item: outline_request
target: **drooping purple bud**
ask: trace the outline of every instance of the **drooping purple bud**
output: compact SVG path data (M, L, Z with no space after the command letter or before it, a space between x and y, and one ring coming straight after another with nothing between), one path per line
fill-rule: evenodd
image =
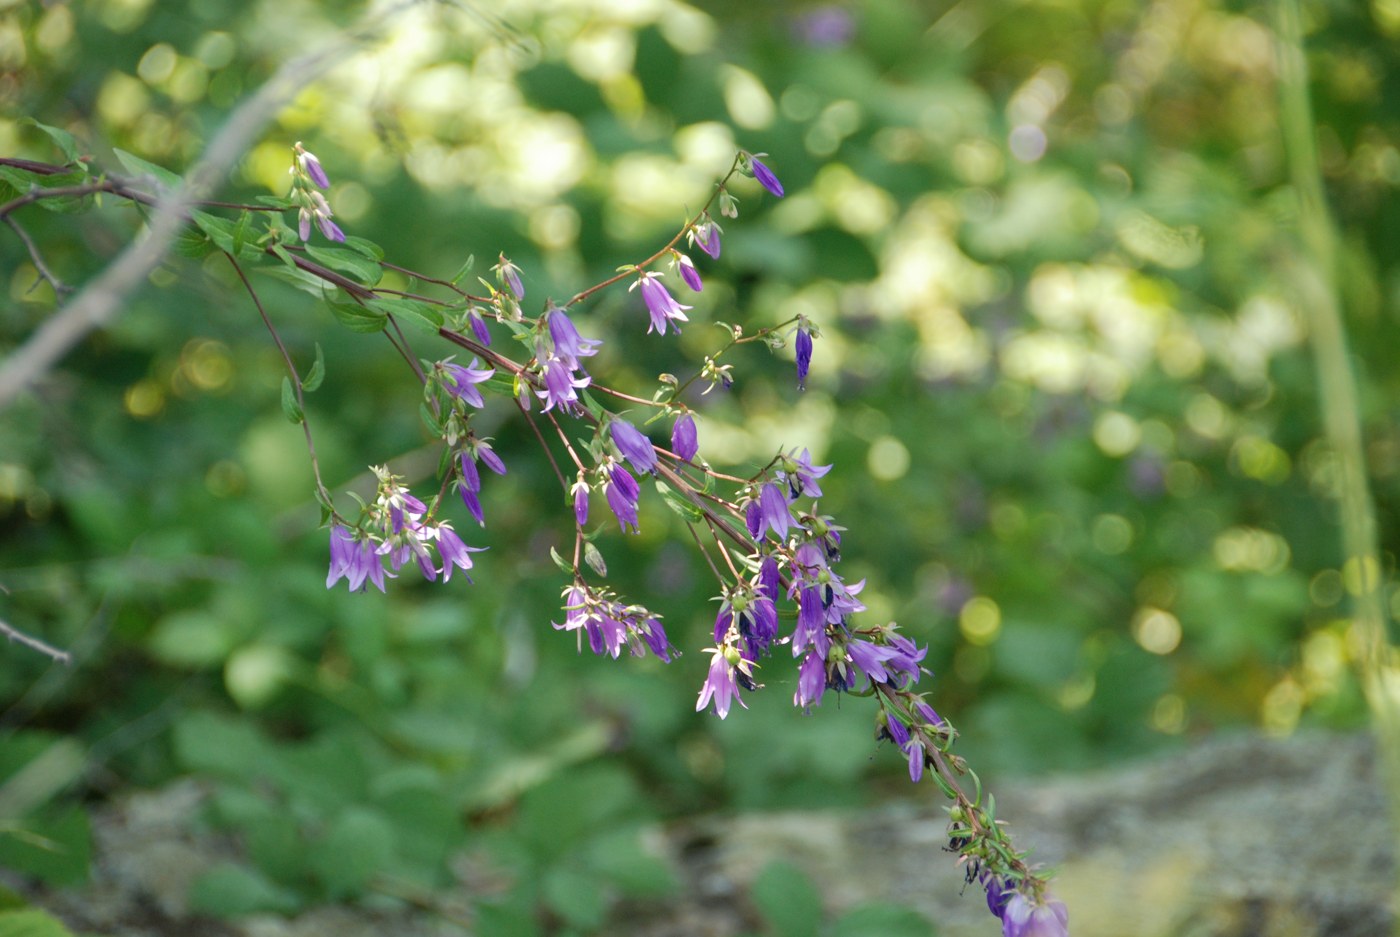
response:
M614 418L609 425L611 436L619 451L638 472L647 473L654 472L657 464L657 455L654 447L649 439L627 421L620 418Z
M694 419L690 413L686 412L677 418L673 426L671 435L673 452L682 459L688 462L693 460L698 452L698 435Z
M697 270L688 256L681 254L677 254L676 266L684 282L695 292L700 292L703 288L703 282Z
M750 168L755 179L766 189L774 195L781 198L785 193L781 183L768 167L755 157L750 156L749 161Z
M586 526L589 512L589 488L585 485L579 485L574 488L574 509L577 525L581 527Z
M299 149L301 144L297 144L298 158L301 165L313 182L322 189L327 189L330 185L328 177L318 158L311 152Z
M799 324L795 342L798 383L799 389L805 389L805 382L810 366L813 348L813 341L805 320Z
M483 317L473 309L469 317L470 325L474 335L478 341L484 346L490 347L491 341L491 337L485 321Z

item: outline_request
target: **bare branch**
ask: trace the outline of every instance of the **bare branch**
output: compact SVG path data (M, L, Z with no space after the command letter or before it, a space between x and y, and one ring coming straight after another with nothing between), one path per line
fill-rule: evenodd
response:
M58 279L47 266L37 246L24 228L11 215L5 215L4 220L12 229L25 245L38 274L39 278L26 294L41 282L47 281L54 290L57 297L62 297L73 290L73 287Z
M70 653L54 647L15 628L4 621L0 619L0 636L6 637L10 641L24 645L50 658L54 661L66 665L71 664L72 658Z
M384 22L424 0L403 0L336 37L321 48L284 64L254 95L239 106L209 144L200 160L188 173L180 186L161 192L144 237L127 247L110 266L51 318L0 365L0 411L6 408L22 391L41 377L87 333L105 325L117 314L126 296L143 282L168 251L191 204L209 197L262 129L305 85L344 58L353 48L379 35Z

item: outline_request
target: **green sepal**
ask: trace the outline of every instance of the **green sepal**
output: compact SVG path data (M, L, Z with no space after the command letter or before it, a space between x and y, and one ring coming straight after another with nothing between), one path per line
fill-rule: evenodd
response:
M305 419L304 413L297 400L290 378L284 375L282 384L281 403L284 414L290 422L300 425Z
M333 270L352 276L364 285L372 287L378 283L382 276L382 270L377 262L369 259L360 252L341 248L322 248L308 245L305 249L308 256L320 264Z
M658 480L655 484L663 499L672 510L689 523L701 523L704 519L704 514L695 504L680 495L664 482Z
M587 390L584 390L579 393L579 398L583 403L587 411L600 423L609 412L599 404Z
M324 357L320 344L315 343L315 360L312 367L300 384L304 392L313 392L321 386L325 375Z
M330 309L340 324L352 331L367 334L384 330L388 323L388 317L380 310L355 303L329 302Z
M574 575L575 571L572 565L568 563L560 556L555 548L551 546L550 551L550 555L552 560L559 569L563 572L570 575Z
M134 176L150 176L163 186L173 189L180 187L183 183L182 177L172 171L157 165L119 148L113 148L114 154L125 169Z
M583 548L584 561L599 577L606 578L608 573L606 562L601 552L592 542L585 541Z

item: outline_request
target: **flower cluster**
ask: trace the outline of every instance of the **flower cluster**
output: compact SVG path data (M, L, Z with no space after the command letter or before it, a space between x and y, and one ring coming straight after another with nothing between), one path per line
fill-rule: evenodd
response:
M578 580L563 591L565 622L552 625L556 630L573 631L582 638L586 634L590 650L596 654L607 654L616 659L624 646L635 656L643 656L648 650L659 659L669 663L676 652L669 642L659 617L640 605L624 605L609 590L593 590Z
M333 213L327 201L318 189L328 189L330 185L329 179L317 157L297 142L294 146L294 158L290 173L292 177L291 199L298 207L298 236L304 242L310 239L313 221L325 238L332 241L345 242L345 234L333 220Z
M464 364L451 359L423 362L424 420L446 443L443 486L429 508L385 469L377 469L379 492L354 526L339 520L331 527L329 587L345 577L352 591L377 586L412 562L429 581L471 568L473 551L436 512L450 482L473 519L484 525L480 464L502 475L506 466L471 425L488 396L510 393L545 448L561 447L568 461L549 455L573 518L573 560L553 556L571 580L563 590L563 620L552 624L598 655L652 655L667 663L677 656L658 615L590 581L588 570L606 580L607 566L594 542L610 524L588 530L592 493L599 492L623 533L639 533L640 479L653 483L695 536L719 582L718 609L704 652L710 656L695 706L724 718L761 686L754 674L776 658L791 660L795 673L793 706L809 714L830 692L860 694L875 699L875 738L898 749L915 784L932 772L950 798L950 844L965 863L969 883L979 881L1006 937L1061 937L1067 933L1065 910L1013 851L995 819L951 780L964 769L948 752L956 733L918 692L927 652L892 623L861 625L863 581L848 582L840 570L844 528L817 508L831 465L816 465L808 449L781 451L757 472L743 478L717 473L702 459L697 422L684 393L697 382L730 387L733 365L718 360L732 346L758 340L780 349L793 337L798 389L804 389L819 329L801 314L753 334L728 324L729 344L707 357L698 373L686 380L665 373L650 400L605 387L597 388L627 405L626 416L603 408L585 363L598 354L599 341L581 336L569 309L601 288L628 278L647 308L650 333L679 332L692 307L678 302L655 266L669 261L669 273L696 294L705 288L700 272L680 243L718 260L724 232L711 214L737 218L738 201L724 186L735 173L749 176L774 197L784 197L784 187L758 154L742 152L708 203L656 255L559 305L546 301L537 317L523 313L524 272L502 253L482 297L455 288L440 333L473 356ZM329 238L339 233L318 191L329 183L318 160L298 145L294 181L304 239L313 220ZM491 348L491 321L530 350L522 362ZM670 418L669 451L648 437L647 426Z
M468 571L474 566L470 554L485 549L466 546L446 520L430 521L428 507L405 487L384 467L373 467L379 483L376 501L364 507L361 524L353 531L340 523L331 527L328 589L342 578L347 579L350 591L361 591L368 581L384 592L384 577L396 578L401 568L412 560L426 580L435 581L440 574L445 582L450 580L454 567ZM434 557L435 552L443 565L439 568Z

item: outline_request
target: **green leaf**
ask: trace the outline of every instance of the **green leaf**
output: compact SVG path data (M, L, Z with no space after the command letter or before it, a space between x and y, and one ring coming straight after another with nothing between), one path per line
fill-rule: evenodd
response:
M254 268L255 271L290 284L296 288L319 298L324 298L334 287L321 278L291 264L287 266L259 266Z
M751 894L761 913L779 937L812 937L817 934L822 918L821 895L805 874L793 864L778 860L768 864L753 882Z
M0 868L24 870L26 874L54 885L67 886L80 884L87 879L91 853L91 834L87 814L79 806L59 809L47 808L31 814L14 826L0 833Z
M232 238L233 242L233 252L236 256L242 253L250 225L251 213L243 210L234 226Z
M564 560L554 547L551 546L550 551L551 558L557 567L566 574L573 575L575 571L572 565Z
M329 306L333 314L340 324L354 332L363 333L372 333L384 330L388 323L388 317L380 310L354 303L330 302Z
M592 929L601 925L606 906L605 890L599 888L594 876L584 871L564 868L555 868L547 875L543 883L543 892L546 903L565 920L580 927Z
M384 251L379 245L362 237L352 236L347 236L344 242L345 247L361 254L377 264L384 256Z
M442 423L434 413L426 401L420 403L420 415L425 425L431 434L435 437L442 437L444 429Z
M373 876L393 858L395 846L395 831L389 820L379 812L359 807L353 807L344 811L336 820L322 839L310 847L309 855L311 867L332 897L343 897L359 893Z
M283 413L291 423L300 425L305 419L304 413L297 400L290 378L284 375L282 383L281 402Z
M183 228L175 240L174 251L182 256L196 259L204 257L212 253L215 247L211 239L201 231L195 228Z
M250 779L267 770L270 761L274 760L270 747L253 724L245 720L218 716L207 712L193 712L179 720L173 729L173 744L176 760L185 770L233 778Z
M421 301L398 297L369 299L369 305L387 314L395 316L399 321L429 332L436 333L444 324L443 312L439 307Z
M286 197L261 195L256 197L254 201L260 204L279 209L286 210L298 207L291 199Z
M0 911L0 937L74 937L62 922L42 910L30 910Z
M191 217L196 225L212 240L219 249L236 256L237 252L234 248L234 223L226 219L197 210L192 210Z
M297 909L299 903L290 892L280 888L256 871L230 863L224 863L213 867L195 882L190 891L190 905L195 910L221 917L234 917L259 912L289 912Z
M704 519L704 515L700 508L688 499L682 496L664 482L659 480L654 484L669 508L690 523L701 523Z
M21 123L33 126L49 136L65 157L68 163L79 162L79 155L75 137L66 130L41 123L31 117L22 118Z
M313 392L320 387L324 379L325 373L324 358L321 346L316 342L315 347L315 359L314 364L301 383L304 392Z
M308 256L321 265L352 277L364 285L372 286L378 283L382 276L382 267L359 252L340 248L330 248L314 247L308 245L305 250Z
M171 171L118 148L114 148L114 152L124 168L134 176L150 176L163 186L173 189L183 185L183 180L181 176Z
M452 278L450 282L455 285L473 269L475 259L474 254L470 254L462 266Z
M871 903L854 907L837 921L834 930L835 937L934 937L936 931L932 923L913 909L885 903Z

